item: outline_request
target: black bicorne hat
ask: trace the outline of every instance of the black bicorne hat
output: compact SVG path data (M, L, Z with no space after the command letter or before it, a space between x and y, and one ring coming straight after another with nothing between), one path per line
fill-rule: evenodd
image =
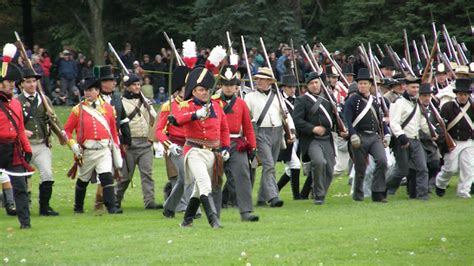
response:
M197 66L199 67L194 68L189 74L186 81L185 87L184 100L188 100L192 97L192 93L194 89L198 86L201 86L205 88L210 89L213 87L215 81L214 77L210 71L206 68L201 66Z
M1 76L0 74L0 82L5 80L14 81L21 81L23 78L23 73L19 66L15 64L11 63L10 63L6 66L8 67L6 72L5 76Z
M234 65L224 65L219 75L219 84L224 85L239 85L239 82L237 70Z

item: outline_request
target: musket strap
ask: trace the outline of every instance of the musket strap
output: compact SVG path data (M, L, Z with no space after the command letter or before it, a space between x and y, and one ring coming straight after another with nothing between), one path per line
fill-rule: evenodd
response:
M460 122L462 118L466 118L465 119L470 127L471 127L471 130L474 130L474 125L472 119L468 116L467 112L471 106L471 104L469 101L465 106L461 108L459 105L457 105L460 109L460 111L456 117L447 125L447 129L448 131L453 128L456 124Z
M373 98L374 97L370 96L368 101L366 101L366 105L362 111L355 119L353 122L353 127L356 127L358 123L362 120L371 108L372 108ZM376 118L378 117L376 116L375 116Z
M268 96L267 95L267 100L265 105L256 123L257 127L261 127L260 126L262 123L266 114L268 111L272 103L275 96L275 92L274 94L272 90L270 90L270 92Z

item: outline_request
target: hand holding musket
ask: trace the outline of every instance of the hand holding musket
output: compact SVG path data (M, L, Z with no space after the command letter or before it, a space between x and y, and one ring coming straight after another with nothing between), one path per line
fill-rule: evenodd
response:
M52 132L57 136L60 144L65 146L67 143L67 138L59 121L56 115L52 106L50 105L48 100L45 95L42 87L41 82L37 82L38 93L43 103L46 113L47 117L47 121L50 127ZM17 40L17 45L20 51L20 54L29 69L30 68L36 75L36 73L29 58L27 56L26 51L22 42L17 32L14 32Z

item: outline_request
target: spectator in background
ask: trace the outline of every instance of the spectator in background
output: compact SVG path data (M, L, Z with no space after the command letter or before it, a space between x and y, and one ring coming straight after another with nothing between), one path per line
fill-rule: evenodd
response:
M159 87L158 94L157 104L158 103L162 104L168 100L168 96L166 92L164 87Z
M133 63L133 73L135 73L138 77L139 75L140 79L143 79L145 75L144 69L140 66L140 62L137 60L136 59Z
M52 93L51 94L52 104L55 105L64 105L66 102L66 96L62 94L61 89L60 87L56 87Z
M43 70L43 77L41 80L44 84L44 89L48 96L51 96L51 79L50 81L52 62L48 52L44 50L41 55L40 59L40 63Z
M143 60L142 65L143 70L147 71L151 71L153 70L153 66L150 61L150 58L148 54L144 54L143 56ZM151 74L146 72L145 71L145 75L149 76Z
M264 57L260 51L255 47L254 48L253 46L252 51L254 55L254 64L256 68L257 69L266 65L266 63Z
M41 75L43 77L44 74L43 69L40 63L40 56L33 54L31 58L31 63L36 74Z
M126 43L125 46L124 52L120 54L120 57L125 66L130 70L133 69L133 63L135 60L135 56L131 50L131 48L132 48L130 43Z
M290 54L291 52L289 47L288 46L284 46L282 49L282 55L278 58L276 66L277 71L278 75L277 80L287 72L287 70L285 66L285 61L289 59L290 58Z
M162 87L166 87L166 83L165 78L163 74L156 73L152 73L151 77L154 90L154 98L157 99L159 95L159 88ZM164 72L168 72L167 65L162 62L162 58L159 54L155 56L155 62L153 62L153 71Z
M155 103L153 85L152 87L151 79L149 76L145 76L143 80L143 85L141 86L141 90L144 96L148 99L154 103Z
M58 74L61 84L61 90L62 94L67 95L67 104L72 105L75 103L71 100L74 99L74 91L78 89L75 86L75 81L78 73L77 68L77 63L73 60L72 55L68 50L64 50L61 54L57 62Z
M93 63L92 59L85 59L85 62L82 67L81 72L81 80L86 78L89 77L93 76Z

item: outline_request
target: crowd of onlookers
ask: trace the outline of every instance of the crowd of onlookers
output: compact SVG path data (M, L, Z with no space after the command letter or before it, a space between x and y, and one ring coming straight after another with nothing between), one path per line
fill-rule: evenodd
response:
M27 51L35 71L42 76L41 83L45 92L51 99L54 105L74 105L80 101L82 93L79 84L84 78L93 75L94 62L91 58L80 52L69 49L63 49L56 57L52 57L45 48L35 45L33 49ZM153 57L149 53L136 56L130 43L126 43L123 50L119 51L119 56L126 67L141 77L142 81L142 90L145 96L154 102L159 103L168 100L168 74L170 70L171 49L161 48L160 52ZM297 74L300 81L304 80L305 74L312 71L308 62L298 49L292 50L287 44L281 43L278 48L268 54L271 66L277 79L287 73ZM253 47L248 51L248 60L252 75L257 73L259 67L267 65L265 57L261 49ZM348 56L338 50L333 53L333 57L340 65L351 64L355 74L362 63L357 55ZM313 45L313 52L323 69L329 63L318 45ZM211 48L202 48L197 51L197 65L204 65L211 51ZM119 78L121 70L115 59L110 53L104 52L105 63L117 66L116 74ZM239 67L245 70L246 66L244 58L239 56ZM18 63L24 67L24 63L19 56ZM234 51L238 54L243 55L238 51ZM244 75L245 79L249 75Z

